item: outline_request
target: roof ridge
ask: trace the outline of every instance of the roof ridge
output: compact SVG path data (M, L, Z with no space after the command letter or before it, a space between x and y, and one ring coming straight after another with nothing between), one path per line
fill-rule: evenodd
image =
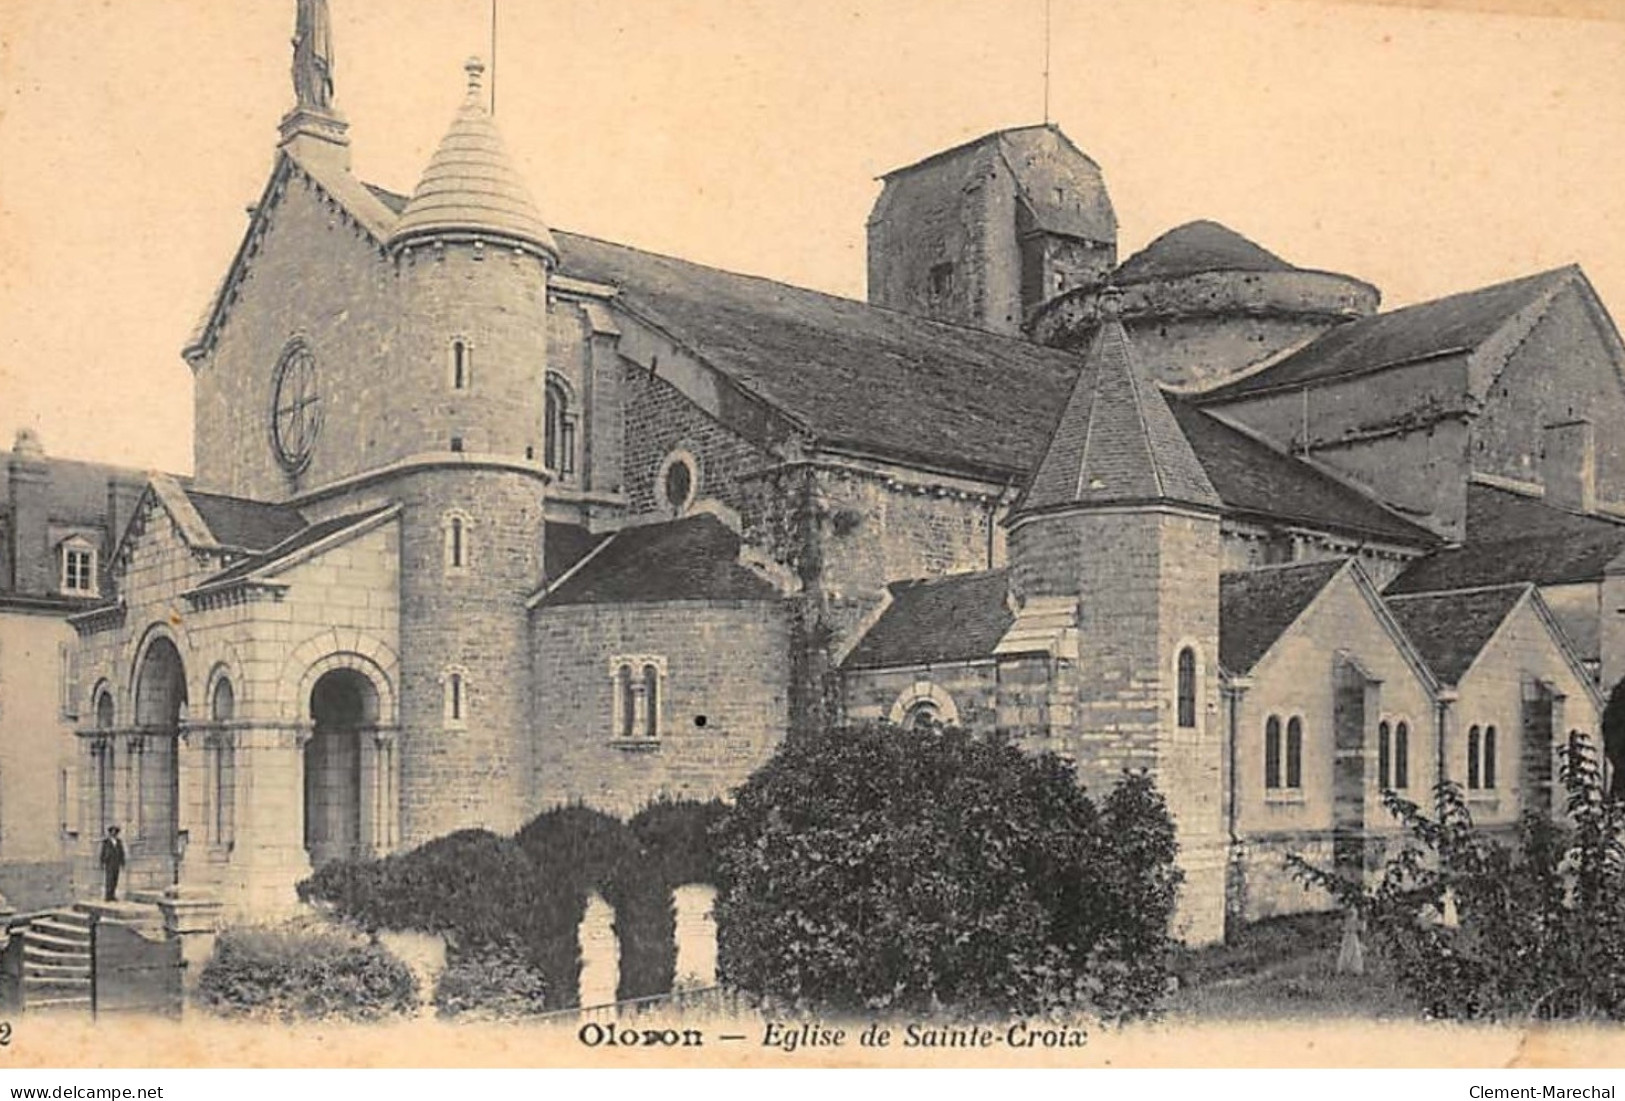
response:
M1382 595L1385 601L1392 602L1447 596L1457 596L1514 589L1523 590L1536 587L1531 581L1510 581L1498 583L1451 588L1409 591Z
M554 229L557 238L575 238L600 246L627 251L655 259L679 264L732 278L746 280L884 314L911 323L1023 348L1038 354L1077 361L1074 353L1038 344L1025 338L993 332L976 326L926 317L901 309L877 304L864 299L792 283L776 277L735 270L571 230ZM571 274L567 243L558 269L564 274Z

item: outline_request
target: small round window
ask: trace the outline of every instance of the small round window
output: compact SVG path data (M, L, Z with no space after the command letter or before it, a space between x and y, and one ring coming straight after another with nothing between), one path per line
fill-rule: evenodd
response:
M657 482L657 492L662 504L673 513L684 513L693 502L696 493L697 473L693 458L685 452L675 452L666 459Z
M295 341L286 348L276 368L271 429L274 447L279 461L290 473L297 473L307 464L321 425L320 399L314 355L302 341Z

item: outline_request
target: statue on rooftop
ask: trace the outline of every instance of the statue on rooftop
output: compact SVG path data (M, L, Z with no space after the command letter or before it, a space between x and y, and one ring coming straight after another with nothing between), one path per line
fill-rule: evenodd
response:
M292 41L293 49L292 76L297 99L297 108L324 111L331 110L333 95L333 59L330 16L326 0L298 0L295 36Z

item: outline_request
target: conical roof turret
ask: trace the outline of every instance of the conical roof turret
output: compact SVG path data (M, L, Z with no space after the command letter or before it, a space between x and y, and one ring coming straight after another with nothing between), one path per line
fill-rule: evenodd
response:
M1118 292L1109 286L1103 296L1103 318L1082 363L1071 395L1040 464L1012 512L1017 515L1084 508L1169 502L1218 511L1223 504L1157 385L1142 370L1118 313Z
M483 105L481 90L484 63L473 57L464 65L469 78L467 96L394 228L390 241L392 248L435 239L456 240L480 239L517 247L557 262L558 247L508 154L492 118Z

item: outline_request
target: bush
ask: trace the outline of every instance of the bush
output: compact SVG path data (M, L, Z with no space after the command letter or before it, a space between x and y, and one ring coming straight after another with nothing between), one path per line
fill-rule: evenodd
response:
M1101 814L1078 786L1072 765L1051 754L1029 755L1001 740L952 729L916 730L882 726L796 734L737 792L737 802L719 827L721 881L717 905L720 971L731 985L803 1008L843 1012L875 1010L1021 1013L1088 1009L1110 1018L1149 1013L1160 998L1167 973L1167 923L1177 885L1172 825L1150 782L1142 777L1124 779Z
M469 1016L484 1019L501 1019L536 1014L548 1008L548 977L524 955L512 951L493 949L478 954L449 960L437 983L434 1001L438 1014L447 1017Z
M622 947L617 998L629 1000L670 991L675 969L675 918L670 890L681 883L713 879L714 856L709 831L723 805L662 800L634 817L635 829L609 815L577 804L541 814L510 839L482 830L462 830L405 853L378 860L332 862L298 886L302 899L329 904L337 914L367 929L414 930L442 934L448 942L448 968L436 1000L448 1014L468 1012L482 997L515 1011L532 1012L545 991L556 1008L574 1004L581 969L577 933L589 891L598 890L615 911L615 931Z
M649 855L625 822L578 804L546 812L527 824L515 837L553 891L567 891L580 900L577 923L588 892L596 889L615 911L614 927L621 951L617 998L624 1000L666 993L671 989L675 968L674 915L668 885L651 866ZM569 987L575 989L580 966L577 958ZM573 944L575 924L569 929Z
M1364 916L1377 949L1391 960L1399 987L1430 1017L1475 1019L1538 1018L1625 1018L1625 806L1604 795L1595 750L1582 738L1569 745L1560 774L1567 797L1567 821L1555 823L1534 815L1525 816L1516 847L1497 840L1475 826L1458 786L1447 782L1436 788L1436 817L1426 817L1416 805L1387 792L1386 804L1404 825L1412 841L1388 859L1379 880L1370 888L1294 857L1290 863L1306 884L1324 887ZM1442 919L1451 904L1459 917L1453 928Z
M335 1017L368 1022L415 1011L419 1003L417 981L407 966L378 945L339 932L297 929L245 929L222 933L199 979L198 996L204 1005L225 1016L268 1017L289 1021Z
M672 800L663 796L635 815L627 824L647 853L651 872L672 887L693 883L715 884L718 877L716 842L712 833L728 812L727 804L714 799L704 803L692 800Z

